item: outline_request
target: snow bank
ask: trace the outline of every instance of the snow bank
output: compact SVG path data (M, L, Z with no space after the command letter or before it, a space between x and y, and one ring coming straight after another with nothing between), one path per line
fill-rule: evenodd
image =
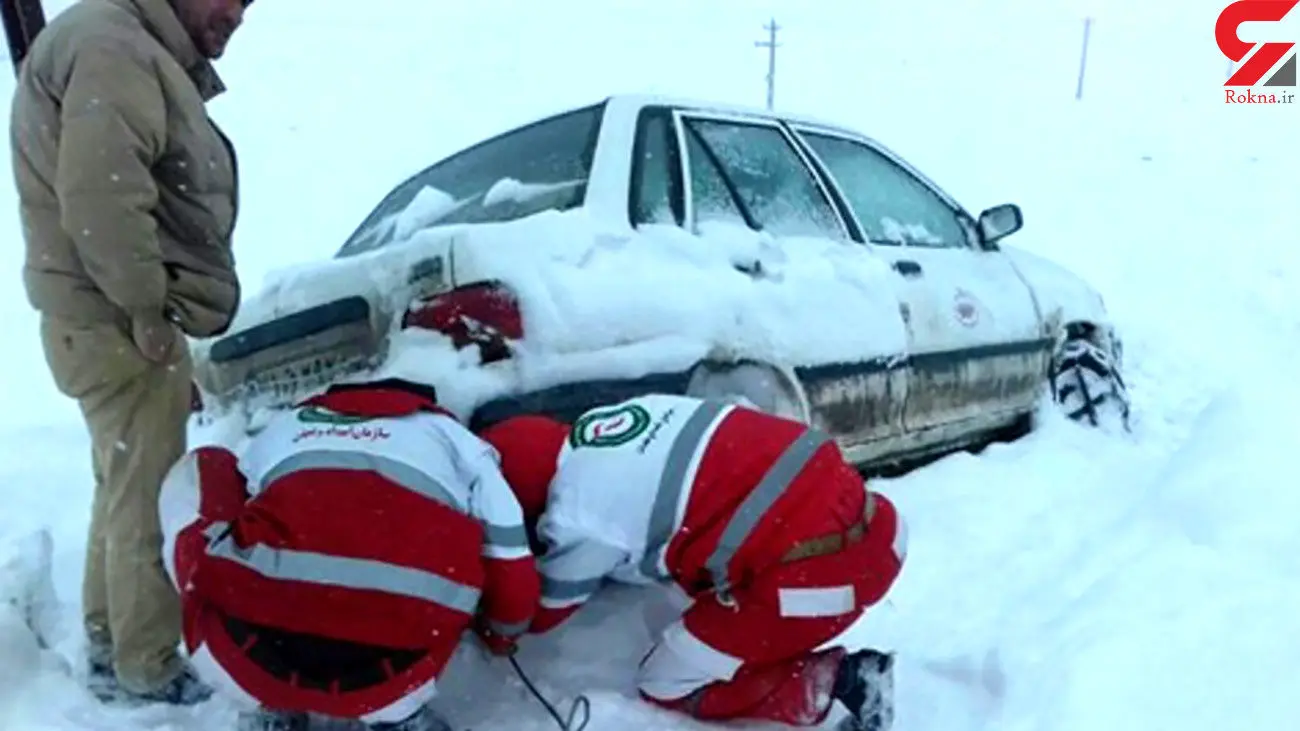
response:
M1296 442L1292 416L1300 407L1300 388L1276 388L1278 372L1253 374L1267 387L1233 384L1216 394L1176 449L1162 455L1147 438L1122 447L1055 421L1024 443L992 449L985 457L955 456L930 471L880 484L899 499L914 528L910 566L890 602L896 606L867 628L912 652L901 687L912 696L904 715L923 728L1031 728L1040 730L1290 728L1300 711L1300 699L1278 690L1277 681L1300 674L1300 640L1294 630L1296 608L1300 606L1300 538L1293 519L1300 507L1288 464ZM993 698L970 683L924 708L919 693L933 693L935 659L994 651L1007 681L1003 697ZM1016 534L1015 546L1000 536ZM977 723L961 719L975 711Z
M1047 411L1040 431L1013 445L995 445L979 456L957 454L919 472L874 484L898 503L910 526L909 563L890 597L848 634L857 642L898 648L899 729L1080 731L1168 728L1189 731L1291 728L1300 710L1300 700L1278 685L1300 673L1300 640L1294 631L1296 607L1300 607L1300 537L1294 519L1300 505L1288 468L1295 441L1292 415L1300 409L1300 388L1276 388L1278 372L1253 373L1260 386L1245 381L1220 388L1175 446L1167 446L1160 431L1118 440L1080 428ZM1184 408L1180 394L1153 395L1146 408L1155 414Z
M1132 726L1135 710L1161 720L1162 727L1186 729L1290 728L1300 711L1300 697L1276 690L1276 678L1294 678L1300 670L1300 639L1295 632L1295 613L1300 604L1300 569L1294 560L1300 549L1294 518L1300 506L1288 462L1297 430L1288 427L1300 405L1300 390L1242 389L1221 393L1194 424L1190 437L1149 484L1134 491L1132 508L1109 530L1083 540L1079 561L1058 579L1074 588L1060 625L1044 627L1038 648L1042 676L1056 698L1043 714L1059 719L1047 727L1064 731Z
M48 531L39 530L22 535L5 537L0 542L0 728L17 729L17 706L25 691L38 681L43 673L67 674L67 666L58 655L47 651L59 632L61 609L54 589L51 562L53 554L53 538Z
M41 649L34 634L25 622L22 607L4 595L13 591L15 587L0 585L0 659L0 714L0 720L4 719L6 710L11 708L35 669L41 665ZM3 728L14 728L6 723L2 723Z

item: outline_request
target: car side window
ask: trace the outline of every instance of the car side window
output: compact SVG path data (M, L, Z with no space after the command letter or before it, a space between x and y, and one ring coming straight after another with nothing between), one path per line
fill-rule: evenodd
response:
M505 133L457 153L425 169L392 190L367 217L336 255L349 256L383 246L411 230L436 225L509 221L549 209L566 210L582 204L604 106L598 105L555 116Z
M691 181L697 221L724 219L735 220L779 236L805 236L840 239L845 238L845 233L831 204L816 183L812 173L779 128L769 125L686 117L685 122Z
M821 159L854 212L870 243L940 248L964 248L969 245L966 231L953 208L920 180L883 154L868 145L836 136L800 131L800 135Z
M732 189L696 133L687 133L687 152L690 162L690 175L693 205L696 223L724 222L742 226L750 225Z
M630 215L633 224L680 224L682 220L679 163L672 117L666 108L645 111L639 121L634 153L630 198Z

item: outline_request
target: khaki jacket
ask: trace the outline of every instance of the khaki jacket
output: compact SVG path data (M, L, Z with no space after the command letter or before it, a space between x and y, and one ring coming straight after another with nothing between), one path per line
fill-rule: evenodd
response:
M37 38L21 68L12 105L10 143L26 248L24 282L29 300L38 311L81 322L124 322L143 313L164 313L192 337L208 337L226 331L241 298L231 244L238 208L238 174L234 147L208 117L205 104L225 89L210 63L202 57L166 0L82 0L53 18Z

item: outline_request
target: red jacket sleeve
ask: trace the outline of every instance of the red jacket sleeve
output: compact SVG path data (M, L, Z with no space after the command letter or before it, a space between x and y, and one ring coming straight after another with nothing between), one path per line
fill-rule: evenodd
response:
M536 611L540 586L539 579L530 555L524 558L506 559L485 557L486 578L482 613L488 627L495 633L511 639L519 637L527 631Z
M492 450L483 444L483 450L473 454L466 465L472 476L471 514L485 529L481 554L485 569L485 580L480 612L488 628L502 637L514 639L526 632L538 605L540 593L540 582L521 506L499 470Z

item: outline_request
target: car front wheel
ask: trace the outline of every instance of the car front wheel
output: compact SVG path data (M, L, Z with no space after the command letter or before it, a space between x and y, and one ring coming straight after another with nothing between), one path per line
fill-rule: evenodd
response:
M686 394L700 398L713 398L734 400L770 414L808 423L808 409L792 376L771 365L753 361L725 362L703 361L692 370Z
M1070 419L1096 427L1117 424L1126 430L1129 426L1130 402L1128 391L1119 369L1119 365L1107 350L1082 333L1075 332L1068 336L1053 359L1049 379L1053 399Z

